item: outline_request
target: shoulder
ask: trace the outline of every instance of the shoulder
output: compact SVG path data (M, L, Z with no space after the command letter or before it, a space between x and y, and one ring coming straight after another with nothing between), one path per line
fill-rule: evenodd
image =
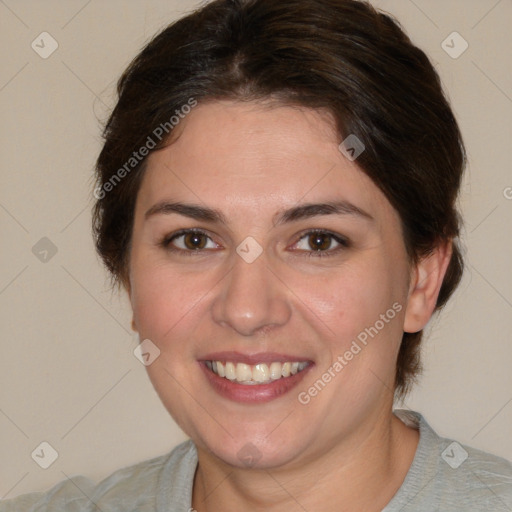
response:
M0 501L0 512L83 512L91 510L115 511L124 512L135 510L142 512L157 510L157 505L164 481L164 474L179 480L194 472L197 461L197 454L194 444L190 441L185 441L167 454L150 459L119 469L96 485L91 480L81 476L72 477L57 484L46 492L29 493L12 499ZM183 488L183 482L174 482L178 489Z
M420 414L413 411L395 411L396 415L410 426L414 426L420 430L420 440L414 460L401 488L390 505L405 505L403 512L410 510L421 511L427 510L462 511L486 512L490 510L508 512L512 511L512 463L505 459L438 435ZM391 512L395 508L389 507L384 510Z
M442 446L446 446L441 455L444 462L448 461L442 475L454 489L458 490L459 494L466 496L466 504L473 506L477 505L486 507L481 510L495 510L512 511L512 463L505 459L494 455L448 439L442 438Z

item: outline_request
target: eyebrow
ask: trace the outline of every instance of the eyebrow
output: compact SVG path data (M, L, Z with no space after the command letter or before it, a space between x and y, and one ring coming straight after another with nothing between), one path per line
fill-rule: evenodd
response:
M362 209L345 200L338 200L329 202L317 203L305 203L279 212L273 217L274 226L324 215L349 215L372 221L373 217L368 213ZM155 215L163 215L178 214L196 220L227 225L228 223L227 218L220 210L188 203L163 201L156 204L147 210L145 214L145 220Z

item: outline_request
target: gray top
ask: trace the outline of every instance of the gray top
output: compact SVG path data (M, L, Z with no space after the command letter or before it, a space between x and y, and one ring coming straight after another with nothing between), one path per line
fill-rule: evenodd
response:
M419 429L420 439L413 462L400 489L382 512L469 512L512 512L512 465L509 461L438 436L419 413L396 409L395 414L406 424ZM179 445L169 453L116 471L97 485L83 476L78 476L55 485L50 491L26 494L13 499L0 501L0 512L90 512L99 510L105 512L190 512L193 481L197 463L197 453L194 443L189 440Z

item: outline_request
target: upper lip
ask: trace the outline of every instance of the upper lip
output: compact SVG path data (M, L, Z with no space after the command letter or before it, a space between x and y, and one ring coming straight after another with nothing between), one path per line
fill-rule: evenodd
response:
M312 362L308 357L270 352L265 352L249 354L244 354L240 352L232 351L225 351L221 352L210 353L199 359L201 361L227 361L235 363L243 363L249 365L255 365L259 363L267 363L278 362L282 363L289 362Z

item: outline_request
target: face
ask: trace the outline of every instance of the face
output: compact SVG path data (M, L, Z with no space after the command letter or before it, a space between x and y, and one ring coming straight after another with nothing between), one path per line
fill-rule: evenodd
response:
M129 290L135 325L141 340L149 339L161 353L147 368L150 379L168 411L203 452L240 468L248 463L261 468L293 467L366 433L391 410L395 370L409 294L410 270L397 213L372 181L338 149L339 141L329 116L310 109L223 101L197 105L176 129L180 134L169 147L151 154L137 198L129 270Z

